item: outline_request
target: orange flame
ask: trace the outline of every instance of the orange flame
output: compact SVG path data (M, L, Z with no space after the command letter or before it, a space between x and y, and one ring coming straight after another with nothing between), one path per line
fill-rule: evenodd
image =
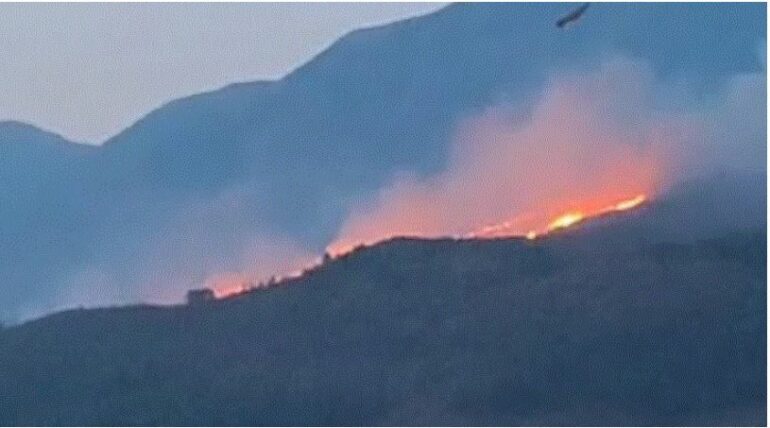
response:
M569 212L560 216L549 224L547 228L549 232L550 231L566 228L572 225L582 221L586 218L586 215L579 211L577 212Z
M212 289L217 299L223 299L247 293L255 290L264 289L268 289L286 281L302 277L309 271L317 268L323 264L323 258L319 257L312 261L298 262L297 266L304 263L302 268L296 269L284 274L270 276L269 278L260 278L244 273L232 272L218 275L206 281L206 286Z
M531 240L538 239L553 232L572 227L589 219L634 209L647 201L647 196L643 193L632 198L621 200L612 204L594 208L598 203L585 203L585 208L568 210L557 216L539 229L532 229L525 232L520 228L520 224L530 224L535 217L531 215L520 216L492 225L482 227L472 232L454 237L462 239L486 239L510 237L521 237ZM284 275L273 276L267 281L256 281L247 275L236 273L223 274L209 280L208 284L214 291L217 299L227 298L262 288L269 288L282 282L304 276L307 272L317 268L325 263L325 256L306 264L304 268L296 270ZM384 236L379 239L368 242L341 245L336 242L327 247L327 254L333 258L340 257L352 252L362 246L373 245L396 236Z
M459 238L470 239L485 239L511 237L523 237L529 240L535 240L556 231L572 227L589 219L629 210L638 207L647 201L647 196L643 193L632 198L623 200L607 205L600 205L596 209L597 203L586 203L586 208L569 210L557 216L540 228L532 229L522 229L519 225L531 223L532 216L521 216L495 224L482 227L474 231L459 236ZM327 253L334 257L338 257L349 253L361 246L369 246L396 236L384 236L379 239L355 244L347 244L341 245L335 243L327 247Z
M538 231L536 228L525 233L516 230L515 225L516 221L505 221L495 225L487 226L465 235L468 238L518 237L523 236L530 240L535 239L555 231L567 228L583 222L588 219L603 216L608 214L630 210L639 206L647 201L647 195L641 194L633 198L622 200L614 204L597 209L571 210L557 216L544 227Z
M635 198L619 202L613 207L611 207L603 212L622 211L632 209L640 205L646 201L646 195L642 195L635 196Z
M467 239L485 239L509 237L523 237L529 240L535 240L556 231L572 227L589 219L633 209L647 201L647 195L641 194L633 198L624 200L592 210L591 204L585 204L586 208L569 210L557 216L539 229L532 229L526 232L520 228L520 224L530 224L535 217L531 215L520 216L492 225L482 227L475 231L457 236L454 238ZM206 285L213 289L217 299L223 299L246 293L257 289L270 288L283 282L301 277L325 263L325 257L308 262L304 261L304 268L292 271L288 274L273 276L267 281L259 281L247 274L232 272L219 275L208 280ZM384 236L380 239L354 244L341 245L336 242L327 247L327 254L333 258L340 257L352 252L361 246L372 245L396 236Z

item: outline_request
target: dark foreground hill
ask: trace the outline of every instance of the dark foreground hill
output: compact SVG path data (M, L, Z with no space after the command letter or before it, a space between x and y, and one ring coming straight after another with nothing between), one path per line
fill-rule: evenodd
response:
M599 233L590 247L575 245L581 234L533 242L517 240L471 241L395 239L329 262L301 278L227 300L180 307L134 307L64 312L0 332L0 425L635 425L764 425L766 421L766 232L762 229L687 243L652 243L629 246L603 245Z

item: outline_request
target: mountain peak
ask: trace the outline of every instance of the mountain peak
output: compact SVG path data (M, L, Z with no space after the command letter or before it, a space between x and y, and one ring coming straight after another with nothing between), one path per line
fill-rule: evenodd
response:
M85 146L89 144L70 141L59 134L22 121L11 120L0 121L0 143L10 143L12 142L30 144L41 143L61 145L80 145Z

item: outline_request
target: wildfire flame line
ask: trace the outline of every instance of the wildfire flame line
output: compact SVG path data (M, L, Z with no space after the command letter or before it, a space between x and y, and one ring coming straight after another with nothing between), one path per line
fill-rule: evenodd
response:
M498 237L524 237L530 240L539 238L555 231L571 227L588 219L603 216L608 214L630 210L639 206L647 201L647 196L643 193L632 198L623 200L597 210L570 210L556 217L540 230L533 230L523 231L516 228L516 218L508 220L492 225L488 225L474 231L456 236L462 239L488 239ZM349 253L362 246L374 244L395 236L383 236L375 241L339 246L330 245L327 249L327 253L334 257L338 257Z
M515 226L515 222L509 220L493 225L484 227L463 237L470 238L511 237L523 236L528 239L532 240L552 232L569 227L582 222L587 219L594 218L617 212L627 211L637 207L646 202L648 196L641 194L629 199L623 200L614 204L601 209L588 212L580 210L568 211L558 216L553 220L541 231L531 230L525 233L514 230Z
M642 193L632 198L624 200L597 210L570 210L558 216L551 221L540 231L530 230L525 233L516 229L516 218L491 225L485 226L475 231L457 236L461 239L489 239L499 237L524 237L530 240L537 239L553 232L571 227L588 219L599 217L613 213L626 211L636 208L647 201L647 196ZM340 248L328 247L326 255L301 269L282 275L273 276L267 283L252 284L239 283L236 287L215 288L215 295L219 299L248 292L260 288L269 288L276 284L289 280L301 277L310 271L323 265L327 258L337 258L352 252L362 246L374 244L393 237L383 237L375 242L344 246Z

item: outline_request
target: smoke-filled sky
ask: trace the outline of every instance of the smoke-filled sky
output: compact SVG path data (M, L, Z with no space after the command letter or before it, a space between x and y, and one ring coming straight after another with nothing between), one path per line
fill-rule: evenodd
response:
M191 4L5 4L0 5L0 51L4 57L0 64L0 120L16 120L30 123L55 132L75 141L98 143L115 134L151 110L172 99L242 81L279 78L322 50L343 34L354 29L381 24L436 10L444 4L402 3L328 4L313 3Z
M619 57L606 60L592 70L578 73L556 72L539 95L524 103L524 113L511 105L490 106L484 114L466 119L455 139L453 154L448 169L435 176L419 179L406 173L397 177L367 204L357 207L344 225L337 240L329 248L332 253L343 252L361 243L371 244L393 236L461 236L505 222L506 227L502 234L523 236L531 231L539 234L546 229L550 221L567 212L595 212L642 194L651 199L678 183L722 170L736 170L764 173L766 154L765 74L736 75L708 100L698 100L686 80L667 82L659 78L644 60Z
M468 234L505 221L512 225L497 236L523 235L533 229L539 233L558 215L575 210L596 211L644 193L651 200L682 181L726 170L765 173L765 112L766 74L738 74L722 83L720 91L705 99L691 92L687 80L667 81L660 79L644 59L620 57L607 59L584 71L554 71L546 85L534 96L514 103L491 104L481 113L468 116L458 121L448 167L433 176L421 177L413 171L399 171L387 185L370 196L366 202L352 206L335 240L329 243L328 251L334 255L361 244L370 244L395 236L445 237ZM126 301L177 302L191 284L206 285L225 295L277 276L293 273L316 262L321 255L296 238L266 233L253 219L241 216L243 202L251 197L252 188L238 185L209 200L192 202L166 227L141 244L144 263L139 271L123 263L87 266L66 279L67 287L45 308L45 312L86 303L91 307ZM32 307L28 312L39 313L40 307Z
M245 85L166 110L117 144L68 153L75 146L38 141L0 146L11 155L0 159L13 186L0 186L0 202L10 233L0 233L0 248L12 249L1 263L10 298L0 301L0 319L22 319L78 305L95 306L138 302L179 303L187 290L207 285L224 292L307 266L327 249L334 254L356 245L404 235L431 237L467 235L506 224L503 235L541 234L555 217L575 210L596 212L642 195L654 200L679 182L728 170L766 174L766 93L765 34L753 25L741 27L747 34L715 40L730 48L703 51L706 36L688 15L697 12L720 17L734 6L667 9L664 5L618 5L596 10L579 25L563 33L552 24L568 5L462 5L397 27L397 31L361 31L312 64L311 72L268 85ZM0 116L25 120L77 138L114 133L154 106L180 94L259 76L278 77L351 27L417 11L413 6L340 6L210 5L40 5L0 5L0 14L11 14L11 26L0 29L0 41L35 54L0 63ZM629 34L642 39L633 20L651 11L647 19L656 25L673 12L692 32L670 53L624 45ZM52 22L36 36L23 29L32 17ZM599 45L608 27L617 32L616 47ZM425 162L403 162L387 143ZM536 20L535 33L515 24ZM224 20L232 23L225 29L205 30ZM348 181L339 180L333 167L337 162ZM429 169L427 159L442 159L441 165ZM681 52L709 53L683 59ZM278 15L303 28L292 30ZM729 30L731 19L715 20ZM263 35L263 43L242 42ZM766 197L754 191L752 203Z
M361 244L372 244L394 236L440 237L463 235L503 222L512 224L497 236L525 235L530 229L542 233L549 222L563 213L573 211L595 212L642 194L653 200L678 184L722 171L765 173L765 73L737 74L721 84L719 91L703 99L685 78L669 81L660 77L643 58L609 57L583 70L554 70L543 88L530 98L487 106L482 113L467 115L457 123L448 166L439 173L425 177L408 170L398 172L389 183L362 203L353 206L328 251L335 255ZM118 298L175 303L191 284L204 284L223 294L279 276L299 271L315 262L320 256L300 239L264 233L250 218L241 218L239 206L252 190L246 186L224 191L219 197L192 205L164 232L144 245L152 263L137 277L135 273L114 271L94 282L94 288L104 290L104 283L119 284L123 277L132 282L119 288L132 294ZM86 284L85 277L74 277L73 284ZM199 226L225 223L230 227ZM78 292L70 304L83 297Z

